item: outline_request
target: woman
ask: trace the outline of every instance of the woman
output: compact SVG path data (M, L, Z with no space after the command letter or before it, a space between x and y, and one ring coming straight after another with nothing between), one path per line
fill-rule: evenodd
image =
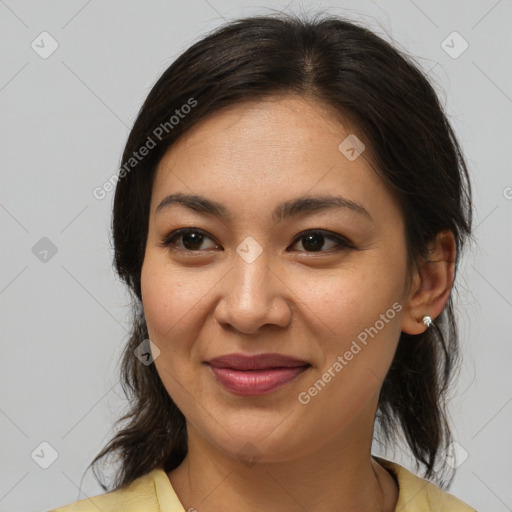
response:
M462 152L431 85L411 61L375 34L349 21L334 17L303 20L289 16L251 17L232 22L193 45L164 72L140 110L125 149L115 195L113 225L116 269L134 295L133 331L123 355L122 376L131 407L118 432L92 464L115 458L120 467L106 494L76 503L57 511L272 510L470 511L474 510L426 479L445 485L443 458L452 441L445 410L445 395L457 358L457 331L450 297L461 250L471 231L470 185ZM390 442L402 433L423 472L423 479L395 463L370 454L373 437Z

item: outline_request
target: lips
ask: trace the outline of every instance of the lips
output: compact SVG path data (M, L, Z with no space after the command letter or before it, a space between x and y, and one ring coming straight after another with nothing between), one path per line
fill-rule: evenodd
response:
M259 370L273 368L294 368L308 365L308 363L299 359L279 354L262 354L253 356L242 354L230 354L218 357L207 362L210 366L218 368L229 368L242 371L253 370Z
M217 381L225 388L232 393L241 396L255 396L268 394L287 384L306 371L311 365L304 361L291 357L278 354L263 354L255 356L249 356L241 354L231 354L211 359L208 363Z

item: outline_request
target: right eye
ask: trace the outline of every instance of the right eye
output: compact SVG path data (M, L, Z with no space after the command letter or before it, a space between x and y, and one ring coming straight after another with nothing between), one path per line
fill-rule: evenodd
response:
M163 247L167 247L173 250L178 250L188 252L201 252L200 246L208 239L213 241L213 239L200 229L194 228L180 228L182 229L175 230L165 236L160 245ZM215 242L209 247L203 248L203 250L213 249L219 247Z

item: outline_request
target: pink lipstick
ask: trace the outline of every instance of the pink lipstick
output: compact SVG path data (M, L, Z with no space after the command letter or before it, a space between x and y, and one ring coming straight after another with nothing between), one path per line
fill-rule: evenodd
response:
M218 381L228 390L235 394L242 396L258 396L270 393L278 389L297 377L310 367L309 363L292 357L279 354L263 354L257 355L229 354L224 356L217 357L207 362Z

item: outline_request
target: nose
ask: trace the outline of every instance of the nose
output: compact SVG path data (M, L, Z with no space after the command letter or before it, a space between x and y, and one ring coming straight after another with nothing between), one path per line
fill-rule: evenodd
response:
M217 304L214 316L221 326L229 326L246 334L252 334L265 325L271 325L285 327L291 322L291 310L290 303L293 295L281 276L278 268L271 268L264 250L261 255L254 261L247 261L237 254L234 255L232 268L224 278L221 288L222 297Z

